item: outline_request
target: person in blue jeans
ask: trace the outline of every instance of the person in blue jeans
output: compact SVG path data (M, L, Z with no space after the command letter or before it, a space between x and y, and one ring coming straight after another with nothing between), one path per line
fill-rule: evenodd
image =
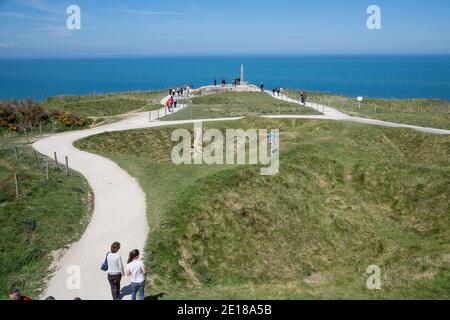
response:
M144 294L145 280L145 274L146 272L144 264L139 258L140 252L136 249L129 252L129 258L127 264L126 271L128 276L131 276L132 300L136 300L138 291L139 292L140 300L144 300L145 296Z

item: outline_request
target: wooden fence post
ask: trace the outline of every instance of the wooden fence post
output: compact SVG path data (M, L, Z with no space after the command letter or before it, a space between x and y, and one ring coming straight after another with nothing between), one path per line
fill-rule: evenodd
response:
M19 182L17 174L14 175L15 180L15 184L16 198L17 202L20 198L19 187Z
M57 157L57 153L55 152L54 152L54 158L56 169L60 169L59 168Z
M37 154L36 150L33 150L34 158L36 166L39 166L39 163Z
M69 169L68 160L68 156L65 156L66 171L66 175L69 176Z
M18 148L19 147L15 146L14 147L15 152L16 160L20 160Z
M27 143L31 143L30 142L27 129L25 127L24 129L26 137Z
M49 162L47 161L45 162L45 166L46 176L47 180L50 180L49 167Z

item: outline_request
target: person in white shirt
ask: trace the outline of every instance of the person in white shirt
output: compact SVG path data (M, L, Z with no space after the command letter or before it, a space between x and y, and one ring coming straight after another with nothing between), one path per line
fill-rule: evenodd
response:
M136 249L129 253L129 258L127 263L128 263L126 268L128 276L131 276L132 300L136 300L137 292L139 292L140 300L144 300L145 296L144 294L145 282L145 274L146 272L144 264L139 258L140 252Z
M120 283L123 276L125 275L121 256L118 252L120 249L120 242L114 242L111 246L111 252L108 253L106 258L108 266L107 275L108 273L108 280L110 284L113 300L120 300Z

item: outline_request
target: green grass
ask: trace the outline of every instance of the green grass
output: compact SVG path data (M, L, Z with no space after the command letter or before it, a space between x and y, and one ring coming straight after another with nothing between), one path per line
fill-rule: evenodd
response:
M160 107L160 101L165 94L161 92L131 92L129 93L116 93L85 96L73 96L51 97L44 103L44 107L48 109L56 108L72 112L80 116L87 117L103 117L114 116L136 111L145 111L154 110Z
M356 98L352 98L324 93L308 93L308 101L330 106L342 111L350 115L400 123L445 129L450 129L450 104L448 101L436 99L406 99L402 100L394 99L365 99L360 110ZM299 99L299 92L295 91L291 91L287 94L295 99Z
M172 128L150 129L102 134L77 142L78 147L111 158L138 180L146 193L150 231L145 255L151 278L146 293L165 293L167 299L444 299L450 298L450 230L449 226L450 142L447 137L423 134L411 130L375 127L343 122L292 120L275 120L247 118L241 121L205 125L223 130L227 128L279 128L281 133L280 175L272 177L259 176L259 166L174 166L170 161ZM378 264L382 271L382 291L370 291L365 288L367 266Z
M78 174L71 172L68 178L62 170L57 171L52 164L50 168L51 180L47 181L44 168L44 158L38 156L39 166L36 166L31 147L27 145L19 145L20 161L16 160L12 149L0 149L0 272L0 299L7 299L9 290L13 287L19 288L27 295L38 298L48 273L48 269L52 261L51 254L56 251L77 240L84 230L89 220L93 202L93 196L87 182ZM14 173L18 173L21 197L18 202L15 197Z
M189 107L170 116L166 116L163 120L168 120L203 119L250 116L287 114L292 115L314 115L319 113L311 109L303 107L297 104L280 101L275 99L264 93L225 93L221 94L215 94L191 99Z

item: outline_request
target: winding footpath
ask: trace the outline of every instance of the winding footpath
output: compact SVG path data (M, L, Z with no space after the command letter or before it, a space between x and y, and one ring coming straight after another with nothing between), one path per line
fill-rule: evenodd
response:
M33 144L34 149L50 158L57 152L58 163L64 164L66 155L69 159L70 168L82 174L87 180L92 189L95 198L94 209L91 220L80 240L71 245L59 261L54 262L55 269L41 298L53 296L58 300L71 300L78 296L84 300L111 300L111 295L106 273L99 269L111 244L115 241L119 241L123 245L120 252L124 260L128 257L128 252L136 248L143 252L147 236L149 231L147 219L146 204L146 197L138 182L112 161L100 156L79 150L73 146L74 141L106 132L122 131L134 129L166 126L176 124L193 123L197 121L168 121L160 122L150 121L149 112L142 112L122 121L96 128L79 131L56 134L38 141ZM121 287L126 287L131 281L126 277L122 280ZM159 114L164 114L164 109L158 110ZM151 117L157 117L155 110ZM185 106L181 105L176 111L180 110ZM160 104L165 104L165 97ZM128 294L124 299L130 298Z
M143 251L149 230L147 220L146 197L138 182L112 161L100 156L79 150L73 146L74 141L106 132L121 131L144 128L151 128L199 122L222 121L238 120L242 118L230 118L202 120L164 121L156 121L159 114L164 113L164 108L157 111L139 113L119 122L95 128L74 132L69 132L53 135L33 143L33 148L39 152L51 158L56 151L59 160L62 164L66 155L69 159L70 168L81 173L87 180L95 195L94 211L90 223L79 241L70 246L59 261L54 262L56 268L49 280L41 298L52 295L59 300L69 300L79 297L85 300L110 300L111 296L109 285L106 278L106 274L100 270L100 266L111 243L115 241L121 242L122 246L120 253L125 261L129 251L136 248ZM332 108L324 106L319 106L324 108L324 116L267 116L271 118L294 118L340 120L395 127L410 128L426 132L438 134L450 134L450 130L444 130L389 123L377 120L351 117ZM122 281L122 287L129 286L130 280L126 276ZM286 101L298 103L298 101L285 97L274 97ZM167 97L160 102L164 105ZM181 105L177 111L185 107ZM124 299L130 299L128 294ZM306 106L314 108L311 104Z
M445 135L450 135L450 130L440 129L404 124L397 123L374 119L350 116L334 108L324 105L306 102L305 106L323 113L323 116L301 116L292 115L288 116L284 115L276 116L264 116L267 118L290 118L317 119L330 120L347 121L365 124L388 127L397 128L406 128L411 129L422 132L434 134ZM293 99L284 95L279 96L275 96L269 91L265 92L276 99L297 104L302 104L297 100Z

